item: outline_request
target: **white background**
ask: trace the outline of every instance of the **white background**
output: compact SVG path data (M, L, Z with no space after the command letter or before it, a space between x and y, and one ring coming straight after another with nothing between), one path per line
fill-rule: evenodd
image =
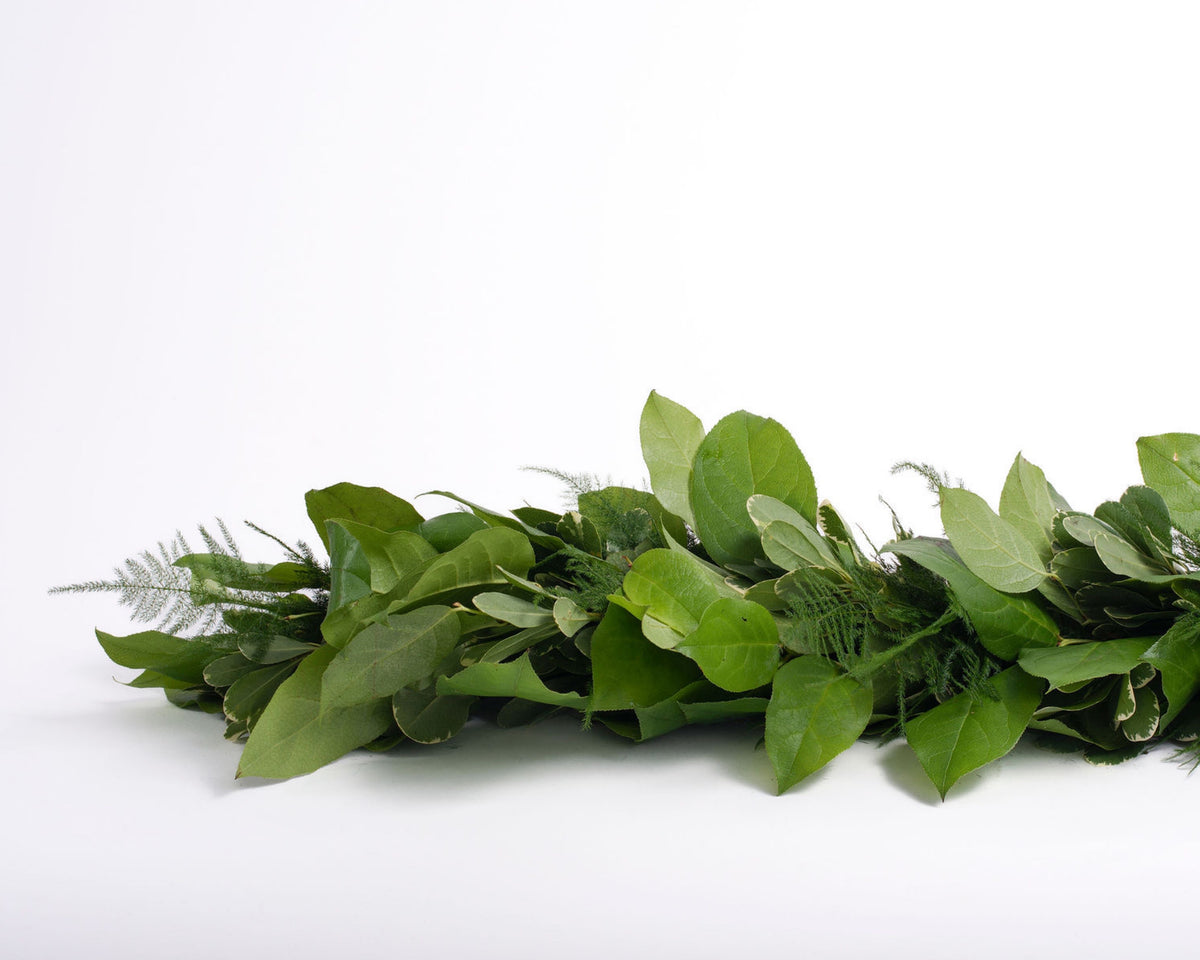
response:
M888 470L899 458L933 461L994 502L1012 456L1022 449L1078 507L1090 508L1137 480L1137 436L1200 427L1194 399L1200 242L1200 17L1193 3L140 3L0 1L0 275L4 636L0 813L0 946L12 957L661 956L1117 957L1192 941L1200 784L1158 754L1109 770L1024 748L961 783L941 805L905 746L857 746L804 786L776 799L752 730L689 731L636 747L562 721L511 733L474 727L445 747L349 757L307 778L267 787L232 781L239 748L220 739L220 723L116 684L91 630L125 631L124 613L107 597L47 598L49 585L106 575L115 562L200 521L249 518L290 539L309 536L303 491L347 479L408 495L443 487L496 507L561 504L557 483L520 468L540 464L640 483L637 414L652 387L695 410L707 424L740 407L784 421L812 463L819 489L881 544L891 533L882 493L919 532L941 532L924 488Z

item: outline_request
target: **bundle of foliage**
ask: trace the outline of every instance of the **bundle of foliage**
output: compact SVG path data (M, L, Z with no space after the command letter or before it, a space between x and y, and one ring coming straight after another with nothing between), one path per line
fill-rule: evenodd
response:
M939 497L945 538L914 536L896 521L894 542L864 551L835 507L818 499L809 465L781 424L743 411L728 415L708 431L686 408L651 392L639 425L651 490L591 485L572 477L578 503L565 513L528 507L501 514L437 490L466 509L424 519L411 504L381 489L344 483L306 494L307 510L330 559L326 566L301 542L276 565L245 562L224 525L221 540L201 529L207 552L194 554L181 537L118 568L116 578L57 589L117 591L136 617L160 627L124 637L96 634L112 661L141 671L132 685L162 688L173 704L224 714L228 738L246 741L237 776L284 778L306 774L358 747L383 751L403 741L438 743L454 736L476 715L510 727L565 710L638 742L687 724L759 722L780 793L804 779L864 735L905 738L942 797L965 774L1008 753L1025 733L1098 762L1122 761L1165 739L1194 754L1200 719L1200 436L1170 433L1137 441L1144 483L1089 513L1073 510L1033 464L1017 456L1004 485L998 508L922 466Z

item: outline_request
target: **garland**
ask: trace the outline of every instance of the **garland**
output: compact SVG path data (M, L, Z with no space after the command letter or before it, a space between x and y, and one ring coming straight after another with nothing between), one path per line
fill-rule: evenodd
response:
M901 464L922 473L938 494L946 538L915 536L894 518L895 540L864 551L837 510L818 497L807 461L781 424L743 411L728 415L708 431L686 408L651 392L639 430L652 492L561 475L578 496L576 509L563 513L527 507L500 514L439 490L466 509L428 518L383 489L343 483L306 494L307 510L330 561L249 525L286 552L278 564L247 562L227 528L199 530L205 549L195 553L181 535L117 568L114 579L58 587L55 592L112 591L153 629L124 636L96 633L114 663L141 671L130 685L161 688L175 705L224 715L228 739L246 742L236 775L281 779L306 774L358 747L384 751L404 741L435 743L450 739L475 716L513 727L565 710L637 742L689 725L748 720L761 725L779 793L809 776L862 736L905 737L942 798L960 777L1008 753L1023 735L1103 764L1125 760L1163 739L1177 742L1185 759L1200 753L1200 436L1170 433L1137 441L1144 482L1088 514L1070 508L1037 467L1018 455L1005 481L998 510L925 465Z

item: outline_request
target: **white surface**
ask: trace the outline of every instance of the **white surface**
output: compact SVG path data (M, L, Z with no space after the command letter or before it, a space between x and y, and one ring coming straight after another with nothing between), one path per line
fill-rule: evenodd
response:
M302 492L342 479L381 484L404 496L443 486L496 507L560 502L555 482L519 470L531 463L641 480L636 417L651 387L694 408L707 423L743 407L788 424L813 466L820 490L880 542L890 535L881 493L920 531L938 532L924 489L887 471L898 458L935 461L994 502L1012 456L1020 449L1085 509L1137 481L1137 435L1200 428L1189 387L1197 351L1199 17L1193 4L301 4L8 2L0 6L0 291L5 616L0 948L15 957L281 955L676 956L1109 957L1189 943L1198 782L1154 756L1110 770L1024 749L963 783L940 805L903 747L858 746L801 789L770 797L767 764L747 730L687 732L635 748L561 722L512 733L474 727L445 748L350 757L312 776L265 788L232 783L238 748L221 741L219 723L114 684L90 629L123 630L123 613L104 598L47 599L48 585L102 575L123 557L217 514L308 537Z

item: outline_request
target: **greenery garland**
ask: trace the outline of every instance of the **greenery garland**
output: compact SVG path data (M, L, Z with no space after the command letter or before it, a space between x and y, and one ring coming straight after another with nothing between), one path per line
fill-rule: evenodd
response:
M227 738L246 742L236 775L281 779L306 774L354 749L447 741L478 715L514 727L566 709L637 742L689 725L748 720L763 725L765 746L780 793L804 779L863 736L904 737L942 797L961 776L1008 753L1024 734L1102 763L1126 760L1162 740L1177 742L1185 759L1200 753L1200 436L1172 433L1137 441L1144 482L1088 513L1071 509L1038 468L1018 455L1004 483L998 510L925 465L901 464L922 473L938 494L946 538L915 536L894 518L895 540L864 551L839 513L817 495L809 465L781 424L741 410L707 430L686 408L651 392L639 427L651 492L563 476L577 494L577 507L564 513L525 506L504 515L437 490L466 509L425 519L409 503L379 488L343 483L306 494L307 508L330 562L250 525L286 552L278 564L248 563L227 529L199 529L205 552L194 552L182 536L118 567L114 579L62 586L54 592L114 591L137 619L158 627L125 637L96 633L114 663L141 671L130 685L160 688L178 706L224 714Z

